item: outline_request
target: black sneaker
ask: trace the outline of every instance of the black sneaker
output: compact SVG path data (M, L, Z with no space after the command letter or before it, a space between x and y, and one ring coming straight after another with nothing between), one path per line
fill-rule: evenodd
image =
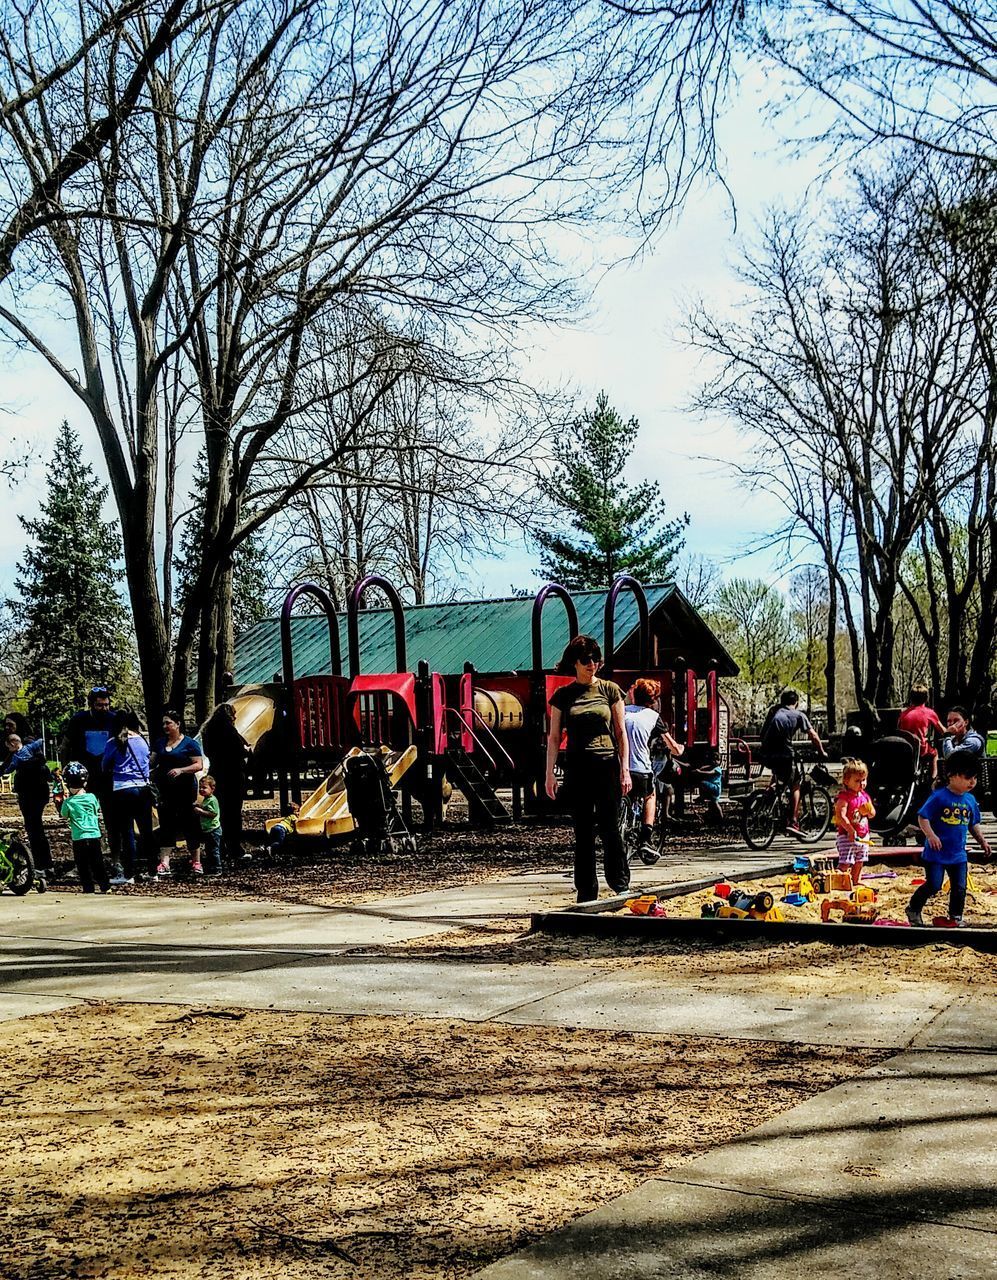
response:
M660 859L660 854L649 845L641 847L638 851L639 856L643 864L649 866L656 864Z
M907 907L905 913L909 925L913 927L925 927L924 921L921 912L910 907Z

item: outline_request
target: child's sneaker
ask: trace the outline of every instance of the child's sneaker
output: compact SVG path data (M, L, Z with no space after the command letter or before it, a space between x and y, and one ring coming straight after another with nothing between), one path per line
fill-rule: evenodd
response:
M172 873L169 861L165 860L160 862L156 869L156 875L160 877L170 877Z
M933 926L940 928L962 928L967 927L962 917L958 917L940 916L933 919Z
M923 918L921 912L910 907L908 907L905 912L908 924L914 927L925 927Z
M190 865L191 872L195 875L204 875L203 867L200 861L192 861Z

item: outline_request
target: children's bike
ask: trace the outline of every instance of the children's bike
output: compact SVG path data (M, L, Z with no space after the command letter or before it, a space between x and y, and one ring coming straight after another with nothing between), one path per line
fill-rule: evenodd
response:
M652 831L652 841L648 851L640 853L640 841L643 828L643 819L644 797L635 797L631 794L622 799L620 813L620 832L628 863L633 863L638 856L645 865L652 865L660 860L663 837L663 833L660 823L660 804Z
M16 896L22 896L28 893L35 881L35 869L31 853L19 839L10 832L0 832L0 891L9 888Z
M778 830L787 826L792 817L792 787L786 782L775 780L769 786L753 791L744 804L742 815L742 834L749 847L758 850L766 849L772 842ZM833 783L833 778L819 763L809 772L804 770L800 779L800 803L796 830L789 833L804 843L814 843L824 836L829 826L831 814L831 800L825 786Z

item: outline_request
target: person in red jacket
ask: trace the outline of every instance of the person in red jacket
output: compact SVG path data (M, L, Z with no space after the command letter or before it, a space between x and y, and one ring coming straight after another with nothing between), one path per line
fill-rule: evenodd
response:
M932 778L936 778L938 758L936 749L928 742L928 730L934 730L943 736L947 731L936 712L927 705L929 691L925 685L913 685L910 691L906 707L898 719L898 729L917 737L919 744L921 761L930 761Z

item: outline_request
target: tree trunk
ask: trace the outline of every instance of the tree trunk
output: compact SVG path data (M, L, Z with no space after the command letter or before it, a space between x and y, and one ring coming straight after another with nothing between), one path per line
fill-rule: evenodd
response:
M826 657L824 670L826 689L826 697L828 724L828 731L833 734L837 732L836 690L837 654L837 585L832 574L828 576L828 609L825 642Z
M146 718L150 725L156 724L162 712L167 707L172 674L169 641L160 606L153 528L146 524L142 508L136 503L136 511L123 529L124 554L129 598L132 611Z
M226 697L224 690L226 682L221 678L225 672L234 673L236 649L235 642L235 627L233 607L234 575L234 564L230 561L223 572L219 592L218 649L219 653L218 674L214 700L216 705Z
M220 682L219 649L219 596L217 589L212 592L201 613L199 633L197 667L197 680L195 694L195 717L199 724L206 720L214 706L216 688Z

